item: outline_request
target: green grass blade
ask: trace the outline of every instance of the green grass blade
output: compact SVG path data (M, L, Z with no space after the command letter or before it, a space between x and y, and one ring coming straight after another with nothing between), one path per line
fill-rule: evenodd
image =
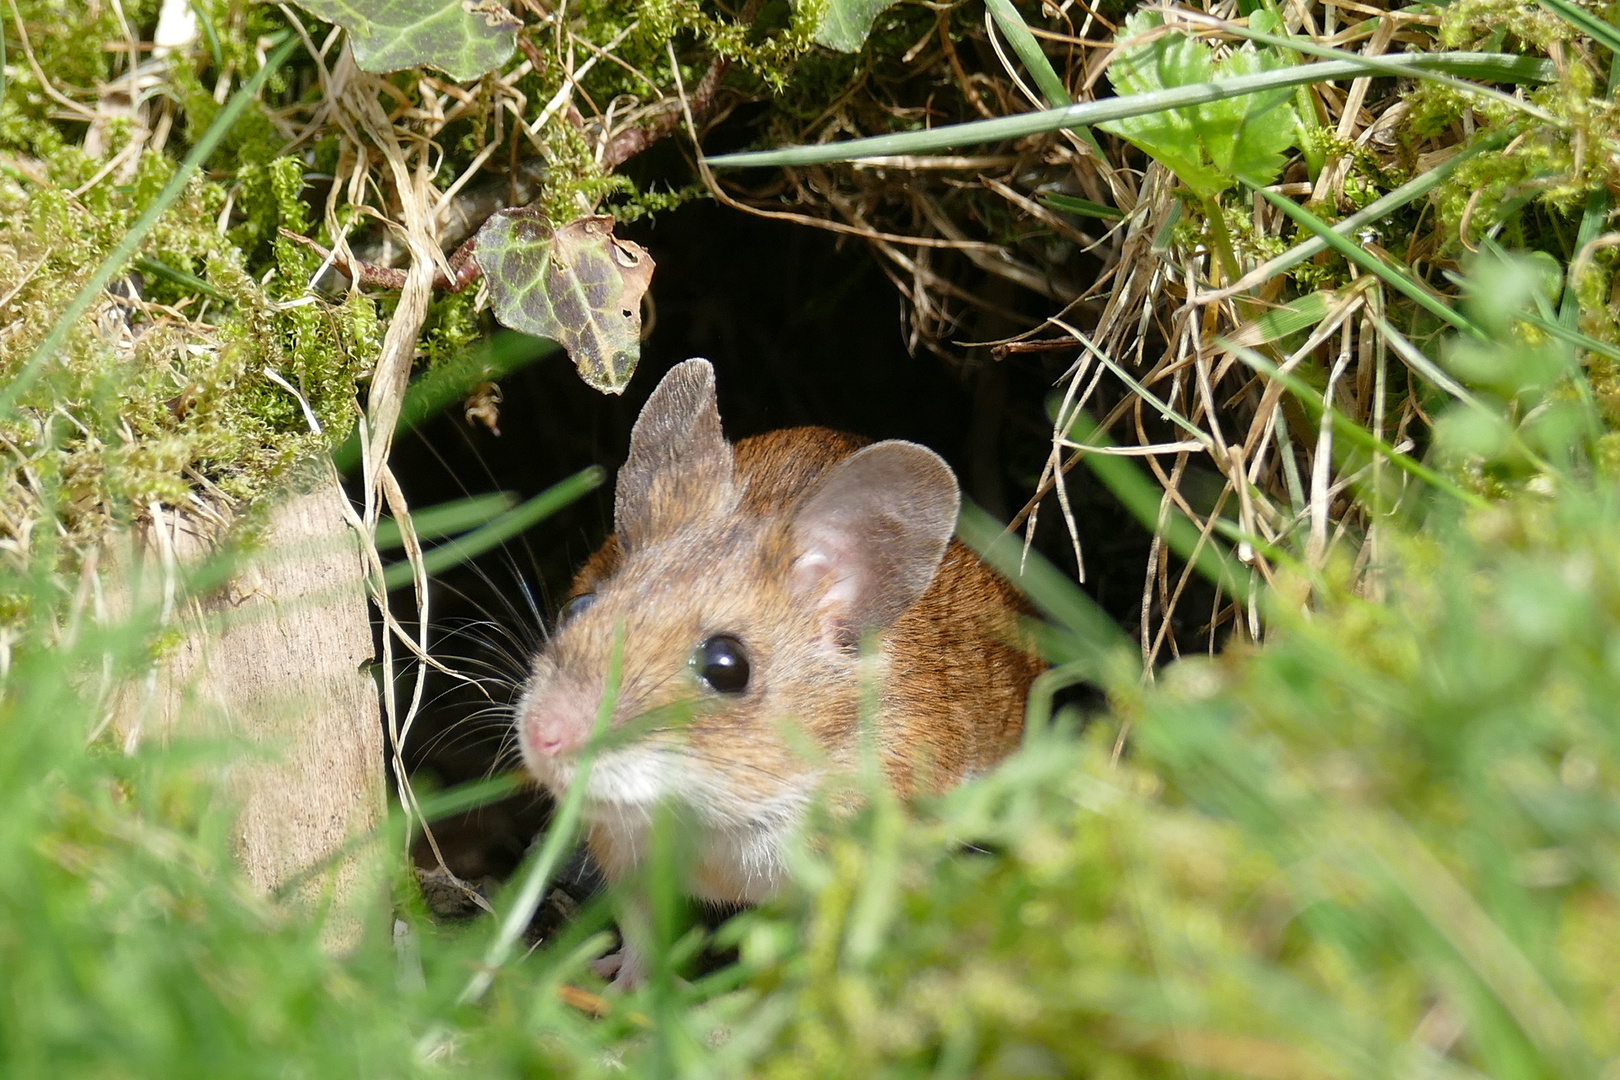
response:
M1527 312L1519 315L1519 319L1540 329L1551 336L1610 360L1620 361L1620 348L1591 337L1568 327L1557 321L1548 319Z
M1100 667L1103 658L1122 651L1134 653L1134 648L1116 623L1070 578L1033 549L1026 555L1019 535L1007 532L993 517L970 500L963 499L956 535L1026 596L1042 615L1071 632L1088 659Z
M592 765L599 742L607 730L618 695L623 668L624 632L622 621L617 628L606 675L606 682L590 738L580 755L574 776L552 819L540 850L524 871L511 907L502 919L496 935L486 951L482 964L469 981L460 998L462 1004L478 1001L492 983L496 972L510 959L564 856L571 848L583 814L583 805Z
M1054 108L1071 105L1072 99L1066 88L1020 14L1009 0L986 0L986 8L1024 66L1030 73L1048 106Z
M1373 324L1402 360L1422 378L1473 408L1482 409L1488 408L1474 395L1420 351L1417 347L1382 316L1374 313L1370 316Z
M431 540L453 535L483 525L503 513L512 509L516 500L510 493L501 492L470 497L412 512L411 521L418 540ZM399 523L389 517L378 521L375 539L378 550L387 550L401 546L404 541Z
M1274 342L1315 326L1327 316L1329 310L1328 295L1320 290L1299 297L1283 306L1272 309L1250 322L1244 327L1243 336L1252 343L1265 344Z
M1481 154L1504 146L1521 131L1517 125L1511 125L1481 137L1474 143L1423 174L1389 192L1362 209L1332 226L1333 233L1349 238L1359 230L1384 218L1437 188L1457 167ZM1328 242L1320 236L1313 236L1246 274L1239 284L1249 287L1281 274L1327 250Z
M1198 573L1230 595L1248 602L1254 587L1245 572L1239 567L1229 550L1212 536L1205 540L1202 529L1176 509L1171 508L1161 531L1166 546L1180 558L1193 564ZM1160 530L1159 513L1163 490L1143 475L1138 467L1126 458L1112 455L1090 454L1083 461L1146 530Z
M521 791L524 786L522 772L511 771L470 782L417 799L412 818L429 823L496 803ZM295 896L309 882L313 881L340 865L368 845L376 843L390 835L402 833L407 824L407 817L396 803L391 809L390 816L370 831L350 836L343 844L320 859L295 873L275 887L272 894L279 899Z
M223 67L224 59L218 36L208 9L204 0L188 0L188 3L196 17L197 23L201 28L208 43L210 56L216 69Z
M1606 189L1599 187L1589 192L1574 246L1576 252L1582 251L1602 233L1610 207L1610 199ZM1566 267L1564 288L1562 293L1559 317L1566 327L1574 329L1578 323L1580 308L1575 282L1570 272L1571 268Z
M8 415L17 401L40 377L46 363L57 355L73 326L102 294L115 275L123 269L164 212L183 192L188 183L225 135L236 123L270 75L279 68L300 42L294 37L280 43L259 71L234 95L197 142L157 197L103 261L56 322L46 337L0 394L0 416Z
M1537 60L1532 63L1500 69L1501 78L1493 78L1479 70L1449 72L1444 65L1424 75L1426 79L1462 92L1492 98L1510 108L1559 127L1568 125L1536 106L1492 88L1469 83L1453 76L1459 74L1489 82L1556 82L1556 73L1550 61ZM1246 26L1190 12L1191 21L1244 38L1255 43L1292 51L1326 60L1353 59L1365 62L1379 74L1401 76L1407 74L1398 67L1390 65L1401 55L1374 57L1321 45L1304 38L1276 35L1251 29Z
M1268 190L1263 186L1244 180L1246 184L1299 225L1313 233L1335 251L1389 285L1450 325L1482 339L1486 337L1485 333L1471 321L1447 305L1414 279L1336 232L1325 222L1291 200Z
M423 560L426 573L431 576L475 557L518 534L599 486L607 477L604 469L593 465L562 481L471 533L434 548L424 554ZM411 583L413 572L408 562L389 564L384 571L385 587L391 590Z
M224 295L214 288L205 280L195 275L177 269L157 260L145 257L138 257L131 261L134 268L153 276L162 278L183 287L216 300L225 300Z
M1164 490L1145 476L1137 465L1125 457L1107 454L1087 454L1084 463L1148 532L1160 531L1168 548L1182 559L1191 562L1199 573L1231 595L1248 600L1254 588L1247 573L1213 536L1206 539L1201 528L1172 505L1168 509L1161 531L1160 514ZM1113 441L1085 411L1078 411L1069 429L1077 441L1100 447L1113 446Z
M1124 214L1116 208L1084 199L1057 193L1037 193L1037 199L1049 208L1061 212L1107 220L1123 220Z
M395 428L396 434L416 426L464 396L471 388L484 381L495 381L528 364L560 350L555 342L503 328L459 356L435 367L413 380L408 387ZM349 473L360 466L360 445L358 433L354 433L333 452L334 464L341 473Z
M462 784L419 798L417 802L416 811L420 819L431 822L442 818L487 806L517 793L525 787L521 772L510 771Z
M722 168L804 165L842 161L863 157L926 153L1080 127L1291 86L1381 74L1391 69L1406 77L1422 77L1436 73L1461 74L1492 81L1513 82L1543 81L1551 66L1542 61L1499 54L1465 53L1424 54L1393 56L1374 64L1361 60L1333 60L1142 94L1074 104L1067 107L929 129L808 146L720 155L706 159L708 166Z
M1092 342L1087 335L1068 325L1057 322L1077 340L1104 366L1131 389L1134 394L1151 405L1162 419L1179 427L1206 448L1214 446L1211 436L1168 405ZM1083 411L1076 416L1085 416Z
M1279 383L1293 393L1315 420L1326 411L1335 431L1352 444L1384 457L1404 472L1472 507L1483 509L1490 505L1486 499L1461 487L1446 477L1411 458L1322 402L1320 392L1291 374L1285 373L1258 352L1220 338L1216 343L1219 348L1230 351L1250 367Z
M1462 404L1475 411L1491 417L1499 417L1499 413L1486 404L1427 357L1409 340L1380 315L1372 313L1371 320L1379 333L1408 367L1428 382L1452 395ZM1524 442L1519 432L1515 429L1509 441L1513 448L1538 469L1547 473L1555 472L1552 466Z

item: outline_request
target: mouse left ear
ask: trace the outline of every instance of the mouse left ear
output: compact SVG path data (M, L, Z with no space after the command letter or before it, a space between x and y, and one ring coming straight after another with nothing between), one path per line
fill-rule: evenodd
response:
M621 549L627 553L664 531L730 511L737 501L732 448L723 436L716 402L714 370L707 360L695 357L675 366L655 388L633 427L627 460L618 474L615 501L615 527Z
M933 451L906 441L884 441L858 451L829 471L799 506L790 525L794 559L789 572L789 589L817 607L824 642L838 646L856 644L864 631L887 628L928 591L956 525L960 502L958 484L948 465Z

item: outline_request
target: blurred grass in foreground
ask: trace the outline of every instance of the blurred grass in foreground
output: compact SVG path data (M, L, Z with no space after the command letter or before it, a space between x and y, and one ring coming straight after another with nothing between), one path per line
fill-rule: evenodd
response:
M1336 590L1307 617L1276 610L1267 647L1177 664L1148 692L1115 687L1113 712L1075 741L1047 739L986 781L954 794L906 836L884 948L861 965L850 960L851 911L875 877L872 837L840 839L824 859L828 883L806 915L809 952L778 965L793 1001L770 1076L1029 1075L1446 1076L1611 1076L1620 1046L1620 707L1620 497L1607 485L1565 488L1556 499L1525 497L1395 544L1380 577L1382 604ZM1108 764L1118 723L1131 719L1134 750L1119 767ZM961 855L964 841L995 854Z
M230 798L210 783L234 748L193 742L127 757L88 736L103 719L102 675L138 682L163 638L150 611L113 630L39 622L14 630L0 658L0 1076L854 1076L1615 1077L1620 1042L1620 490L1595 464L1605 443L1561 345L1513 346L1506 337L1447 358L1480 395L1443 420L1433 457L1447 469L1488 471L1507 492L1483 510L1440 499L1381 521L1380 559L1370 568L1335 564L1272 595L1313 597L1309 609L1269 600L1266 645L1173 665L1146 689L1118 665L1095 665L1112 703L1106 716L1058 715L997 773L917 808L880 796L805 847L800 891L719 930L741 961L685 984L660 962L649 987L596 1020L562 1002L561 983L601 989L583 965L600 948L607 907L597 904L548 948L500 967L478 1005L457 1002L495 933L495 920L436 928L399 889L409 933L391 936L385 917L348 957L321 952L319 915L277 909L251 891L230 860ZM665 866L651 888L654 932L678 956L695 952ZM1072 608L1061 578L1047 575L1043 610ZM44 572L15 589L67 596Z

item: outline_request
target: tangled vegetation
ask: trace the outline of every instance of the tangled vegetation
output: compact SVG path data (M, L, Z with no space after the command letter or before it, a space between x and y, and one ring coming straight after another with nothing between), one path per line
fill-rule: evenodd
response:
M1620 609L1620 316L1612 192L1620 189L1620 34L1608 4L1506 3L1101 5L599 2L486 10L480 40L388 72L365 69L376 45L345 4L4 1L0 155L0 1071L8 1076L649 1075L1448 1077L1612 1076L1619 1067ZM237 747L198 743L126 753L105 740L107 687L147 678L169 635L159 603L102 618L102 548L117 532L176 508L225 525L362 425L368 530L376 531L390 438L410 383L469 390L497 373L468 349L485 337L488 292L468 241L498 209L526 205L553 228L605 213L623 222L701 197L865 239L905 298L910 343L950 361L1035 352L1073 358L1050 394L1051 451L1016 524L1073 514L1064 478L1082 463L1154 532L1137 643L1121 642L1063 573L1031 555L1054 668L1034 699L1026 747L1001 769L934 802L905 806L874 790L858 818L829 820L799 855L799 889L710 933L690 924L667 865L648 869L659 949L645 989L617 998L588 973L614 909L601 897L531 956L489 922L439 926L399 887L395 933L382 920L342 957L322 949L322 917L255 894L232 865L230 804L205 777ZM1202 634L1220 654L1182 659L1173 616L1200 576L1217 590ZM494 901L508 927L527 922L556 844ZM1085 678L1107 695L1094 714L1052 707L1052 687ZM700 158L694 147L739 133L767 152ZM1021 556L981 524L974 540L1009 567ZM704 946L735 949L737 961L698 974ZM642 171L652 146L693 167ZM394 877L397 835L370 846Z

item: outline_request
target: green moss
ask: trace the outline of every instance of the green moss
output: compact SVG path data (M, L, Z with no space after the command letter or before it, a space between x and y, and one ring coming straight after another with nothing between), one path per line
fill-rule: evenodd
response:
M609 195L629 193L634 190L633 182L623 175L605 172L596 162L594 149L574 126L562 118L552 118L543 133L549 152L549 169L542 185L542 193L536 201L553 223L566 223L591 212Z
M429 370L448 360L463 356L477 342L483 338L485 332L476 308L477 292L471 288L458 293L446 292L436 297L430 304L421 335L422 352Z
M52 119L59 106L47 95L35 70L46 73L54 86L90 90L111 76L114 53L103 48L103 42L121 42L127 39L115 5L84 4L68 0L19 0L15 7L8 3L6 9L8 98L22 115L38 120ZM27 50L23 49L17 26L19 19L27 35ZM152 4L141 2L137 7L153 11Z
M39 559L70 572L81 554L150 504L186 506L201 477L246 508L301 458L326 450L347 436L356 418L357 380L380 348L381 332L373 302L354 294L335 307L320 302L280 303L277 297L302 298L310 266L305 250L284 244L270 291L258 285L235 245L214 226L228 194L222 185L196 181L160 219L139 254L204 278L223 300L205 300L155 277L142 286L145 301L125 305L111 300L75 328L40 382L22 397L18 414L1 423L13 483L0 491L0 528L15 566ZM13 371L28 357L77 290L172 174L173 163L159 154L142 156L130 184L116 187L109 178L71 199L61 189L0 181L0 296L10 295L0 342L0 372ZM302 169L286 158L263 169L263 201L302 226ZM265 374L267 368L298 390L321 430L315 433L298 399ZM72 174L82 168L75 152L63 151L54 169ZM28 605L13 597L2 605L15 613ZM186 313L150 305L183 302Z
M1447 49L1501 51L1535 51L1544 53L1553 42L1569 42L1575 36L1571 27L1550 11L1539 6L1516 3L1511 0L1457 0L1440 8L1440 41Z
M604 208L613 215L618 223L625 224L660 213L672 211L690 201L709 197L709 193L700 180L678 189L669 190L639 189L625 195L611 198Z

